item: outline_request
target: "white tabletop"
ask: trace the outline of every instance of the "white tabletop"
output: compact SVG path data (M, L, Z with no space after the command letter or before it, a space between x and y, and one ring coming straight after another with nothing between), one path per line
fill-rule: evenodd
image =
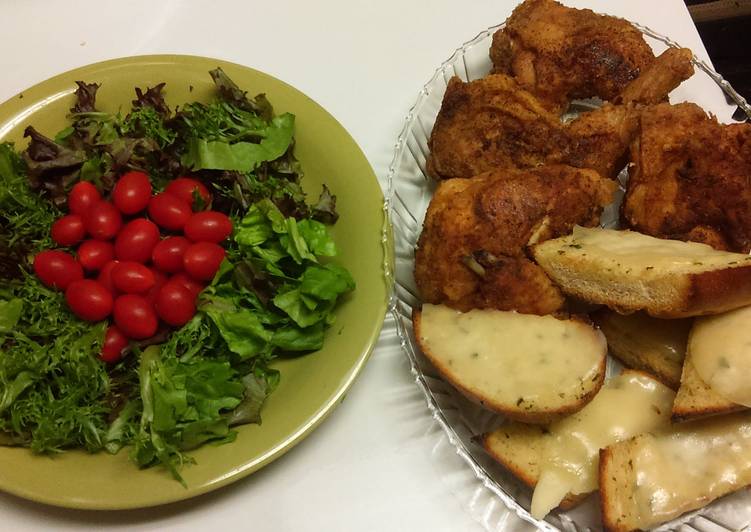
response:
M142 0L84 1L4 0L2 6L0 101L57 73L104 59L151 53L185 53L224 59L260 69L293 85L327 108L350 132L364 151L380 179L386 175L395 139L418 91L437 67L454 49L487 27L502 22L515 6L514 0L412 0L320 0L315 2L230 0ZM261 531L429 531L529 530L499 504L487 504L488 496L450 449L443 434L430 417L421 394L413 383L389 318L375 352L344 402L315 432L285 456L251 476L217 492L188 501L152 509L123 512L83 512L48 507L0 493L0 530L56 529L205 530L215 525ZM706 60L706 53L682 0L570 0L566 3L629 18L668 36Z

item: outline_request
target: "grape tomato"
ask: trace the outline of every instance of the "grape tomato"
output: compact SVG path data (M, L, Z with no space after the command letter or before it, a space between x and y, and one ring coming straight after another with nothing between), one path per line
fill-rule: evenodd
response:
M148 338L152 336L156 333L158 326L158 318L152 306L143 296L131 294L118 296L114 303L113 315L116 326L129 338L139 340Z
M102 284L97 281L89 279L83 279L71 282L65 292L66 302L73 313L78 317L84 320L94 322L101 321L111 314L113 307L113 295Z
M110 242L90 239L81 243L77 250L78 260L85 270L90 271L99 271L108 263L114 259L114 246Z
M202 200L204 207L209 205L211 201L211 195L205 185L198 180L186 177L178 177L169 183L165 189L165 192L174 196L184 201L190 206L192 210L196 210L196 194L198 194Z
M206 242L219 243L228 237L232 232L233 227L232 222L229 217L222 213L214 211L202 211L192 215L184 227L185 236L194 242Z
M157 295L161 289L169 280L167 276L159 270L154 268L150 268L155 278L155 282L153 286L149 290L146 295L146 299L152 306L155 304Z
M64 290L73 282L83 278L83 269L73 256L65 252L57 250L47 250L37 254L34 259L33 268L35 273L42 283L49 287Z
M122 358L122 351L127 347L129 343L128 339L116 325L110 325L106 331L104 341L100 355L100 359L107 363L114 363L118 361Z
M86 230L82 216L75 214L70 214L61 217L52 224L51 231L51 237L54 242L61 246L72 246L77 244L85 238L86 234Z
M154 274L149 268L140 263L132 261L119 262L112 270L111 277L113 284L117 291L127 294L143 294L149 291L154 285L156 281Z
M101 200L101 196L98 190L92 183L85 181L78 181L72 188L68 196L68 208L70 213L85 216L89 210L93 205Z
M208 281L212 279L218 270L225 256L225 250L218 244L207 242L200 242L191 245L186 251L183 260L183 265L185 270L189 276L196 280L203 281Z
M194 300L197 298L201 291L206 287L201 283L191 278L183 272L181 272L176 274L171 277L169 282L175 282L180 284L186 288L191 294Z
M112 270L121 262L116 260L111 260L104 265L101 269L99 274L97 280L109 290L113 295L117 295L117 289L116 289L112 279Z
M116 182L112 194L113 201L115 205L123 214L132 215L144 210L148 205L151 197L152 189L150 181L148 177L145 173L137 171L130 171L125 174Z
M115 255L118 260L144 263L148 262L151 258L153 250L160 240L160 232L158 227L151 221L144 218L137 218L127 223L118 234L115 241Z
M151 198L148 207L148 213L151 219L162 228L172 231L182 230L192 213L191 209L189 204L173 195L165 193L161 193Z
M172 326L181 326L188 322L196 313L195 296L184 286L178 282L172 281L165 284L159 291L156 297L155 304L155 309L159 317L166 323Z
M85 217L85 223L86 229L90 236L98 240L109 240L116 236L122 225L122 218L120 213L114 205L107 201L100 201L91 206Z
M181 271L183 268L183 256L191 243L187 238L179 236L172 236L161 241L154 247L151 258L155 266L163 272L174 273Z

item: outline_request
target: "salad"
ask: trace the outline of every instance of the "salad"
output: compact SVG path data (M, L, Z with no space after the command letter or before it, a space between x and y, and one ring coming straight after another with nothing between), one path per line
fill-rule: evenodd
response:
M271 365L275 358L301 355L321 348L338 301L356 286L349 272L332 259L338 252L326 226L336 223L336 198L325 186L316 204L308 203L300 184L302 168L294 156L294 115L277 115L263 93L250 98L220 68L210 72L217 94L211 103L190 102L172 111L164 100L164 83L136 93L128 114L101 112L96 107L97 84L79 82L69 126L50 139L30 126L25 131L29 146L20 152L10 143L0 143L0 445L26 446L36 453L56 453L72 448L118 453L125 447L138 467L162 464L181 483L180 466L192 460L187 452L208 442L233 442L237 425L261 422L261 408L282 377Z

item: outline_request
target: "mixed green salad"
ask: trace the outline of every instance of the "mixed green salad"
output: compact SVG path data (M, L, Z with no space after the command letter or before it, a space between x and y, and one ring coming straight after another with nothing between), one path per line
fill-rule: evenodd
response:
M338 252L326 226L336 222L335 198L325 186L317 203L308 203L300 185L302 170L294 155L294 116L288 113L277 115L263 93L251 98L219 69L210 72L216 86L216 97L209 103L190 102L174 110L166 106L163 83L145 91L135 88L136 97L127 113L110 114L96 109L97 84L78 82L76 101L70 113L71 125L50 139L30 126L24 133L31 141L21 153L10 143L0 143L0 444L29 447L35 453L56 453L73 448L116 453L125 447L140 468L162 463L181 483L180 466L192 459L185 453L203 444L232 442L236 436L235 425L260 422L261 407L283 377L271 365L276 357L301 355L321 348L339 298L356 287L350 273L331 259ZM201 284L186 323L176 326L160 320L156 332L147 338L128 337L127 345L114 356L102 357L108 321L79 318L70 308L70 295L35 273L35 257L61 245L51 232L52 225L67 215L71 188L82 181L93 184L103 201L109 201L121 176L135 172L145 174L157 194L177 178L195 180L211 192L205 196L194 191L191 210L223 213L232 223L231 235L220 243L224 258L213 276ZM83 263L83 254L70 244L63 251ZM146 259L143 266L153 270L157 267ZM117 294L114 290L115 318L117 323ZM150 214L140 214L147 224Z

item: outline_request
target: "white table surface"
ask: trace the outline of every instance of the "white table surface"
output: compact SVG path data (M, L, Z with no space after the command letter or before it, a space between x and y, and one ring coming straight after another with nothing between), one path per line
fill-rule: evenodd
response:
M0 34L0 102L54 74L104 59L150 53L185 53L224 59L260 69L297 87L329 110L354 135L381 180L386 174L396 137L419 89L454 49L489 26L502 22L516 5L513 0L412 0L383 0L255 1L249 0L181 1L177 0L99 1L0 0L2 27ZM387 321L375 352L342 405L309 437L282 458L249 477L219 491L189 501L147 510L110 512L73 511L44 506L0 493L0 530L50 529L208 530L211 526L262 531L433 531L530 530L497 504L487 505L488 496L454 454L430 416L399 349L391 319ZM701 58L708 57L682 0L580 0L566 3L636 20L690 48Z

